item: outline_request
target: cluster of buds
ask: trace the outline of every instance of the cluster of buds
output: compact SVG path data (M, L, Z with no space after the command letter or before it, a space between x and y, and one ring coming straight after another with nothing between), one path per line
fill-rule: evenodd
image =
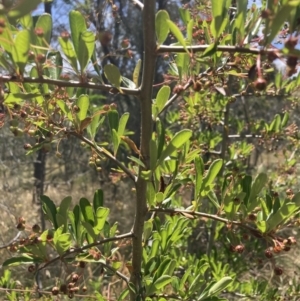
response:
M67 295L71 299L73 298L75 293L79 292L80 289L78 285L78 281L80 278L80 277L77 273L73 273L70 277L68 283L61 284L60 287L54 286L52 289L52 295L57 295L60 293ZM81 289L82 292L86 292L88 287L84 286Z

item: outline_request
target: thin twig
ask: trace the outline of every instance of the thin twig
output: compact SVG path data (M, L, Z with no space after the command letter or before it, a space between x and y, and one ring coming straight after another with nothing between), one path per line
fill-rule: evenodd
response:
M217 215L200 212L189 210L182 209L162 208L157 207L149 209L150 212L161 212L171 214L185 214L185 213L189 215L207 218L227 224L235 225L249 230L253 233L254 231L255 233L259 232L257 229L250 226L242 222L238 221L232 221L228 219L224 218L221 217Z
M6 248L10 246L14 243L18 241L18 239L20 236L22 232L18 232L16 236L11 240L7 243L3 245L0 246L0 249L2 249Z
M38 292L42 294L52 295L52 293L51 291L41 290L35 289L37 290L31 289L27 289L29 288L24 289L12 288L6 288L0 287L0 291L7 292L13 292L30 293L34 293ZM91 295L78 294L74 294L75 297L92 299L95 300L99 300L98 297L95 297Z
M164 107L160 112L159 115L169 107L181 94L182 93L175 93L166 103ZM194 82L193 79L190 79L183 87L183 91L187 90L190 86L191 87ZM199 78L203 77L203 76L207 75L208 71L212 69L210 68L207 69L207 70L199 74L198 77Z
M129 278L109 265L105 263L101 262L102 265L114 273L122 279L127 283L128 286L129 283Z
M97 152L103 155L112 161L122 170L128 175L130 179L132 179L135 183L136 178L128 168L121 162L109 152L98 146L93 142L85 137L77 133L72 131L70 134L78 138L90 146Z
M262 138L262 136L261 135L251 134L242 135L238 134L234 134L232 135L228 135L228 138L232 138L230 139L237 138Z
M134 5L138 6L142 11L144 7L144 6L145 5L138 0L133 0L131 1L135 4Z
M41 77L42 78L35 78L25 77L21 79L13 76L4 76L0 75L0 83L3 82L3 83L10 82L27 83L31 83L46 84L55 85L61 87L71 87L91 89L106 91L116 94L121 92L118 89L110 85L101 84L97 84L90 82L69 81L57 80L50 79ZM141 93L139 89L133 89L125 88L121 87L122 92L127 95L133 95L137 96Z
M132 238L134 233L130 232L125 234L103 239L90 244L75 248L71 248L65 252L62 256L58 256L47 262L43 265L44 266L39 267L37 271L39 271L50 265L71 255L83 252L84 250L89 249L95 246L110 242L115 241L121 240L127 238Z
M226 52L230 52L232 53L236 52L240 53L257 54L265 54L278 52L273 48L265 49L254 48L250 48L233 46L228 46L220 45L216 47L216 51ZM194 52L192 53L198 52L203 52L211 45L204 45L186 46L186 48L185 48L181 46L172 46L162 45L157 49L157 53L182 53L186 52L186 50Z

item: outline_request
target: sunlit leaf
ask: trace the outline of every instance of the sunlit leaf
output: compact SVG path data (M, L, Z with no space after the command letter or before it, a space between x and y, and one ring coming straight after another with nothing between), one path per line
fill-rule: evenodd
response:
M127 122L129 118L129 113L127 112L125 113L124 113L121 117L119 121L118 130L118 134L119 136L123 136L124 132L125 131Z
M185 143L189 140L192 135L192 131L190 130L184 129L186 130L182 130L176 133L167 146L162 152L160 156L158 164L160 164L169 156L175 151L178 149Z
M168 12L164 10L161 10L157 12L155 20L155 27L157 39L157 41L159 45L163 44L166 39L167 39L169 32L169 27L166 21L170 19L169 16Z
M170 30L175 37L181 45L182 46L186 49L186 43L184 37L182 33L176 24L170 20L166 20L166 21L168 25Z
M87 30L86 25L86 21L82 14L78 11L72 10L74 11L70 11L69 16L69 20L71 31L71 36L77 58L79 58L81 55L80 50L80 40L81 34Z
M171 91L170 87L168 86L162 86L160 90L159 90L157 94L155 103L158 109L158 112L161 112L169 98Z
M17 66L18 72L19 74L23 74L26 65L28 61L28 55L30 47L30 34L28 30L23 30L19 32L18 32L14 40L14 45L12 53L12 55L14 62Z
M78 46L79 48L79 56L77 53L77 57L80 65L81 71L82 72L84 72L87 66L87 65L93 54L95 45L95 37L93 33L89 31L85 31L80 34Z
M121 75L119 70L115 65L111 64L106 64L104 68L104 73L105 75L108 80L112 85L120 90L121 79Z
M139 77L142 63L141 59L139 59L135 67L133 74L133 81L135 84L137 88L139 85Z
M85 119L86 118L89 107L89 99L88 95L81 95L78 99L76 103L79 110L77 114L78 119L81 121Z

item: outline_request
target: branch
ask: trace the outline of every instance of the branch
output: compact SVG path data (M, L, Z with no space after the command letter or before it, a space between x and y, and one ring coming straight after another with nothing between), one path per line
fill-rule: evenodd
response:
M137 6L142 10L144 9L144 4L142 3L138 0L130 0L134 3L133 4Z
M144 1L143 18L144 53L144 55L141 88L139 100L140 100L141 130L140 151L141 153L140 158L145 165L145 168L140 167L136 186L135 214L133 228L134 236L132 240L132 271L130 281L135 286L135 292L131 290L130 293L130 300L132 301L140 299L144 301L145 297L140 295L143 288L142 277L143 245L143 238L142 240L144 224L148 210L147 205L147 187L148 183L143 177L142 173L144 170L148 170L150 163L150 143L153 129L152 114L152 87L154 79L157 55L155 51L156 47L155 24L156 0L148 0Z
M175 93L166 103L164 107L159 114L159 115L169 107L181 94L182 93ZM190 79L183 87L183 91L187 90L190 86L191 87L194 82L193 79ZM211 70L211 68L208 68L207 70L199 74L197 78L199 79L200 78L206 75L209 70Z
M70 81L56 80L40 77L42 78L35 78L25 77L21 79L14 76L5 76L0 75L0 83L3 82L3 83L10 82L27 83L31 83L46 84L55 85L61 87L72 87L92 89L110 92L116 94L121 92L116 88L110 85L101 84L97 84L89 82L83 83L84 82L74 81ZM133 89L125 88L121 87L121 90L127 95L133 95L137 96L141 93L139 89Z
M128 168L121 162L108 151L103 148L98 146L90 140L83 136L77 133L72 131L70 134L78 138L90 146L94 149L99 153L103 155L107 158L111 160L113 162L123 171L129 176L129 178L133 180L134 182L136 179L136 178Z
M236 52L240 53L255 54L260 54L262 55L265 54L278 52L272 48L267 49L251 48L242 47L234 46L228 46L220 45L216 47L216 51L227 52L235 53ZM181 46L171 46L163 45L156 49L157 53L183 53L187 51L185 50L188 50L194 53L199 52L203 52L211 45L204 45L186 46L186 48L185 48Z
M189 210L182 209L162 208L156 207L148 210L151 212L161 212L171 214L182 214L184 215L185 213L189 215L202 217L211 219L217 221L227 224L230 224L245 228L249 230L253 233L258 233L260 234L259 230L239 221L232 221L228 219L220 217L221 216L206 213Z
M133 233L131 232L124 234L108 238L80 247L76 248L71 248L65 252L62 256L58 256L47 262L42 266L37 269L37 271L39 271L52 264L55 263L55 262L63 259L70 255L80 253L87 249L106 243L110 242L115 241L121 240L127 238L131 238L133 237Z
M127 286L129 283L129 278L109 265L102 262L101 263L102 265L114 273L126 282Z
M18 232L16 236L11 240L9 242L5 244L0 246L0 250L6 248L10 246L14 243L18 241L18 239L20 236L22 232Z
M251 134L239 135L241 134L235 134L233 135L228 135L228 138L232 139L235 138L262 138L262 136L261 135Z

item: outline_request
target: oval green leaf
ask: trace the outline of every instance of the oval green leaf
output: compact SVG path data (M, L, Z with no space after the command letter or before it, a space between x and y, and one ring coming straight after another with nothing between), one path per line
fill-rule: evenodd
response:
M163 85L159 91L158 91L156 99L156 105L158 109L159 114L160 113L164 107L169 98L171 91L170 87L165 85L164 86Z
M104 69L104 73L109 82L115 87L119 89L120 91L121 75L119 70L115 65L111 64L107 64L109 65L105 65Z
M170 19L168 12L164 10L161 10L157 12L155 22L155 32L156 30L157 41L159 45L163 44L166 39L167 39L169 32L169 26L166 21Z
M78 111L77 116L81 122L83 120L87 117L87 113L89 108L89 99L88 95L84 94L86 95L80 95L76 103L79 109L79 113Z

